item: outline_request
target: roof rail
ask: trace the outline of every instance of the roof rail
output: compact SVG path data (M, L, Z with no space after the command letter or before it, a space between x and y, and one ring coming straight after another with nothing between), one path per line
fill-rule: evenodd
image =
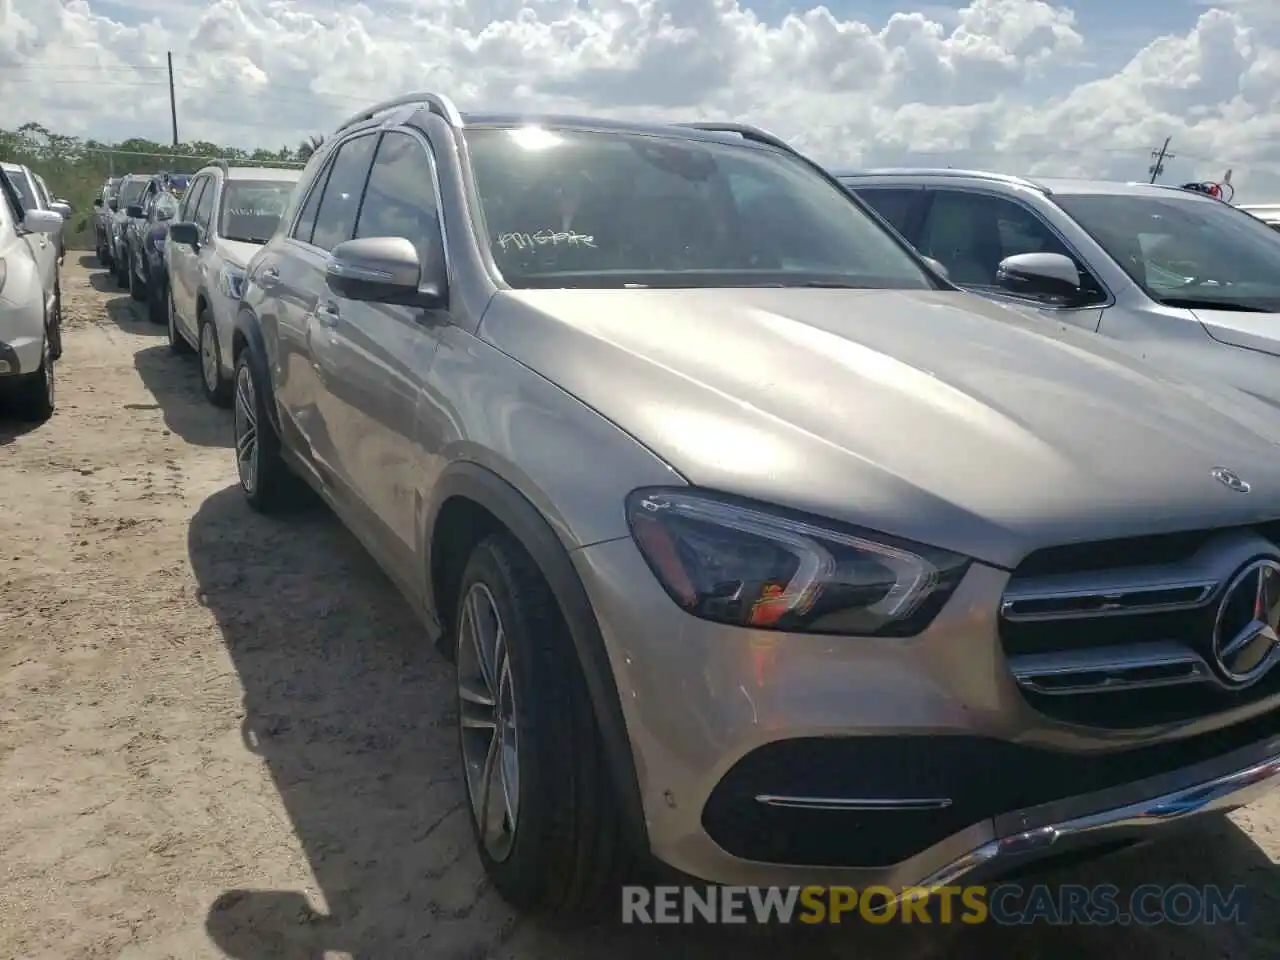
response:
M213 158L212 165L220 169L225 175L229 175L229 164L224 158Z
M792 154L799 155L798 151L787 142L778 137L752 125L735 122L709 121L711 122L683 122L674 124L675 126L713 132L736 134L747 140L776 148Z
M339 133L355 125L371 119L381 114L402 106L413 105L426 106L434 113L442 117L452 126L460 127L464 124L461 115L454 103L446 96L428 92L416 92L402 95L379 103L364 109L349 117L335 129L334 133Z
M874 168L862 170L844 170L836 173L837 178L843 178L869 176L929 176L980 179L1011 184L1030 188L1048 195L1052 193L1049 187L1030 178L1020 176L977 170L950 168L902 168Z

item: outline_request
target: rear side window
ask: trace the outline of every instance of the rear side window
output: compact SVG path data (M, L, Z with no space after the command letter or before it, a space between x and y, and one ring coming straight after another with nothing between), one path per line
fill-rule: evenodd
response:
M877 213L891 224L900 234L907 235L911 216L915 203L922 195L923 191L919 189L901 188L889 188L859 188L855 190L856 195L874 209Z

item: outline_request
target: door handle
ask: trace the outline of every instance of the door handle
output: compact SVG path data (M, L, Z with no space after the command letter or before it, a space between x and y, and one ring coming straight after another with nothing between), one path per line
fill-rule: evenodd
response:
M280 275L278 269L269 266L258 275L258 283L264 289L270 289L276 286L279 282Z
M335 327L341 318L339 310L337 305L331 301L324 301L317 308L316 313L317 321L322 327L330 328Z

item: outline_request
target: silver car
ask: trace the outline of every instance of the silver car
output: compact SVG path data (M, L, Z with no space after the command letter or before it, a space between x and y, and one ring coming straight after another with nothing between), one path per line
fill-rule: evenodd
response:
M1066 323L1125 342L1147 360L1167 365L1189 377L1220 380L1280 406L1280 234L1250 214L1203 194L1172 187L1102 181L1024 178L962 170L887 170L837 176L890 222L922 253L941 262L957 285L1049 320Z
M1073 325L1049 325L954 288L824 171L767 133L735 124L641 125L596 119L460 114L446 97L418 93L365 110L340 127L310 161L276 233L249 264L232 340L236 465L247 502L262 512L291 507L301 479L323 497L387 571L455 662L462 768L480 858L499 892L523 909L570 910L609 892L638 856L717 883L939 885L1044 857L1132 844L1177 821L1243 805L1279 777L1280 412L1237 393L1175 380Z

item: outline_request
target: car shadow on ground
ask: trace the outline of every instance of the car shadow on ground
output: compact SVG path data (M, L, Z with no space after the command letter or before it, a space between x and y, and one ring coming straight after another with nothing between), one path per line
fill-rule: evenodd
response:
M77 262L79 266L87 270L105 270L106 268L101 264L96 255L92 252L86 253L82 252L77 255ZM72 251L68 251L68 256L74 255Z
M133 355L135 367L144 385L152 394L168 428L188 443L200 446L230 448L235 444L230 411L215 406L208 401L203 393L198 367L193 357L173 355L167 343L144 348Z
M1050 960L1112 955L1117 949L1188 960L1280 956L1279 882L1268 857L1232 823L1216 820L1179 838L1039 878L1047 883L1114 884L1127 891L1143 883L1247 886L1245 923L1187 927L996 926L847 923L839 928L627 927L618 922L568 927L516 917L487 886L473 847L456 756L451 668L429 644L406 603L355 540L323 506L303 507L281 520L249 511L237 487L209 496L189 523L189 554L202 599L216 619L244 689L243 746L263 759L324 898L322 907L308 901L301 890L227 890L210 905L205 928L222 952L242 960L321 957L344 953L360 960L429 956L436 960L595 960L712 960L730 950L742 960L810 959L927 960L1004 957Z
M89 283L95 291L106 294L118 294L106 302L105 309L108 316L116 325L127 332L143 336L156 337L167 337L167 330L164 326L151 323L147 316L147 306L145 302L135 302L126 291L122 291L113 275L103 270L99 270L89 275Z
M49 424L47 423L38 423L13 419L8 407L12 401L2 393L0 393L0 446L4 446L13 442L23 436Z

